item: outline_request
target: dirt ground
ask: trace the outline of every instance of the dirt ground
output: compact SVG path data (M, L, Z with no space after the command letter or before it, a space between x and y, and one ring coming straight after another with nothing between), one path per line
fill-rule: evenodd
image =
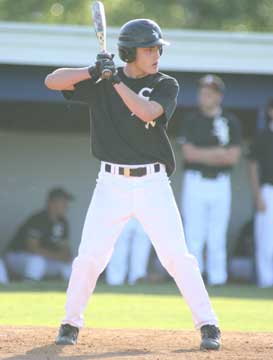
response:
M55 346L54 341L57 330L53 328L13 327L0 327L0 359L41 360L67 359L76 360L103 359L124 360L130 359L133 360L161 360L178 359L195 360L212 359L227 360L238 359L242 360L255 359L259 359L268 360L273 359L273 333L250 333L228 332L223 333L223 346L220 352L199 351L199 332L144 330L123 330L85 329L81 331L77 346Z

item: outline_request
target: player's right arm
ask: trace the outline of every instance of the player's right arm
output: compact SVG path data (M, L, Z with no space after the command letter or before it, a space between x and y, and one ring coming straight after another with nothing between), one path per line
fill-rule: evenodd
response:
M82 81L87 80L92 78L88 67L85 67L81 68L61 68L54 71L48 75L45 79L45 86L52 90L71 90L71 91L75 90L75 86L74 85Z
M36 238L28 238L26 242L26 250L31 253L46 257L47 258L59 261L70 261L71 259L71 255L68 246L62 246L60 249L52 250L47 249L41 246L40 240Z
M198 163L215 166L228 166L235 165L238 161L241 153L240 146L232 146L225 148L218 146L210 148L199 147L189 143L182 145L182 151L184 155L185 160L191 163Z
M108 60L113 58L112 54L105 52L107 53L99 54L97 55L95 65L86 67L78 68L61 68L54 71L45 78L45 84L49 89L62 91L63 90L71 90L71 91L75 90L75 85L83 81L92 79L96 82L101 75L102 70L104 65L104 62Z
M229 145L225 147L218 145L211 147L204 147L195 145L197 139L193 132L194 126L199 126L193 121L196 119L195 112L189 116L185 118L182 124L178 138L178 142L180 143L184 159L187 163L203 164L211 166L223 167L235 165L238 161L240 157L241 153L240 140L241 142L241 133L239 124L236 119L232 120L230 124L230 140Z

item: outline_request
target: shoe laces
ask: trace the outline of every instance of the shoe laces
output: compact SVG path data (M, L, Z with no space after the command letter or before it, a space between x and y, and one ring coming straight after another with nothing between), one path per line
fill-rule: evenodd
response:
M211 338L213 339L217 339L219 337L220 333L220 331L216 326L212 325L206 325L201 328L202 333L203 337Z
M68 324L64 324L63 327L63 335L66 336L72 333L75 334L73 333L77 333L77 328L72 326Z

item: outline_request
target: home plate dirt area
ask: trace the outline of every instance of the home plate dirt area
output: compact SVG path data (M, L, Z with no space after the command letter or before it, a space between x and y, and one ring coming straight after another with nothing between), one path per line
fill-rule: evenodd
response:
M25 360L29 359L42 360L67 359L76 360L102 359L127 360L125 359L143 360L156 360L185 359L190 360L215 359L219 360L226 359L230 360L235 359L245 360L252 359L259 359L268 360L273 359L273 333L258 333L224 332L222 336L223 340L222 350L218 352L208 351L200 351L199 348L200 337L198 332L190 331L141 330L129 329L83 329L80 333L77 346L55 346L54 341L57 332L57 328L25 327L0 327L0 359L12 359Z

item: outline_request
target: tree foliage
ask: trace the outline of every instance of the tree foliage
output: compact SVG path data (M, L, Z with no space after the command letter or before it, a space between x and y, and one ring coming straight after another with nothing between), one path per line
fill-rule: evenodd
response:
M185 29L220 30L235 31L259 31L273 32L273 0L103 0L106 9L107 23L111 26L120 26L127 21L133 18L150 18L155 20L163 27ZM89 25L91 21L90 8L91 0L0 0L0 21L7 21L34 22L44 23Z

